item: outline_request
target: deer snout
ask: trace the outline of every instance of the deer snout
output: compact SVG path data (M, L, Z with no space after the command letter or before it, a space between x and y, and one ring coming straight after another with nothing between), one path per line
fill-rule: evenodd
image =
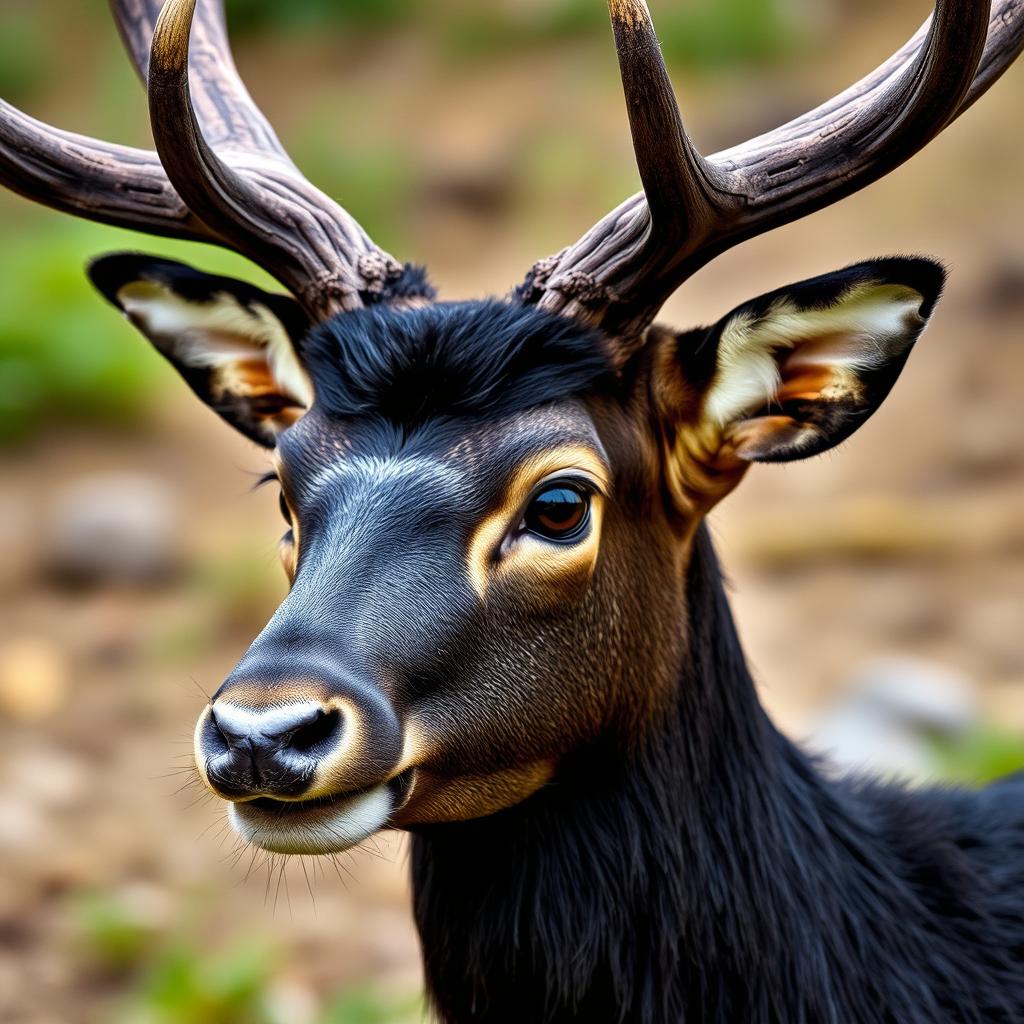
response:
M359 791L388 782L398 765L402 749L402 728L388 699L374 687L350 682L304 686L293 683L268 684L234 680L225 686L199 718L195 735L195 757L202 776L214 793L233 801L245 801L263 797L281 801L303 801Z
M322 673L317 683L296 682L297 673L253 680L248 664L243 675L237 669L201 714L195 732L195 758L204 782L218 795L230 801L229 820L243 838L270 851L286 853L321 853L346 849L386 825L410 792L411 771L400 771L404 732L389 699L375 686Z
M210 706L202 721L197 740L197 754L211 788L227 799L245 799L260 795L281 798L299 798L308 789L321 757L329 754L340 744L343 725L339 710L308 701L255 711L226 701L219 701Z

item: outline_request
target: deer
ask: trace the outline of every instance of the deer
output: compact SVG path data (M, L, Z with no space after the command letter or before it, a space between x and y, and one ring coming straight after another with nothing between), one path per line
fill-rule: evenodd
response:
M774 726L758 699L730 611L706 518L756 464L806 459L843 443L886 399L938 302L946 274L935 259L909 255L865 261L746 301L712 325L682 331L654 322L661 305L682 282L731 246L838 201L899 167L977 100L1024 48L1022 0L941 0L911 40L859 83L778 129L708 157L687 136L645 0L607 0L642 188L566 249L539 261L504 298L439 302L424 270L379 249L350 214L302 177L237 76L218 0L110 0L117 26L147 90L155 153L108 143L45 125L7 104L0 105L0 181L30 199L107 224L232 248L271 273L286 290L278 294L155 256L120 251L90 264L91 282L161 352L212 411L268 452L286 526L280 549L290 585L285 599L198 716L193 743L201 783L224 802L234 832L257 848L283 854L327 854L351 848L384 828L411 833L412 899L431 1007L443 1022L720 1022L818 1024L1024 1021L1024 777L1009 777L977 791L906 787L829 773Z

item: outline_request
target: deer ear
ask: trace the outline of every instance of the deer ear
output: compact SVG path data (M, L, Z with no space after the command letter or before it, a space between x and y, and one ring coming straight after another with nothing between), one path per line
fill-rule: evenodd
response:
M273 447L277 435L301 416L312 400L312 385L296 353L296 345L311 325L297 303L286 296L270 294L238 280L203 273L184 264L133 253L116 253L94 260L87 270L93 285L135 325L175 367L197 395L231 425L262 446Z
M946 273L938 263L924 258L890 258L870 261L775 291L738 307L712 327L679 337L677 351L682 380L688 383L703 448L721 460L780 462L806 458L834 447L854 432L881 404L898 377L941 292Z

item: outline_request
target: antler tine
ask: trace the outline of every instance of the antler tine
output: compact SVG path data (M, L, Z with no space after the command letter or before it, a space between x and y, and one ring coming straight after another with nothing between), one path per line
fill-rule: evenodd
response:
M711 157L701 157L684 133L644 0L609 0L636 153L645 192L632 197L601 221L578 242L534 267L519 295L545 309L582 318L620 334L640 336L667 297L698 268L737 242L817 210L867 185L910 158L986 89L1024 48L1024 0L996 0L991 11L976 0L937 0L934 16L901 50L860 82L813 111L768 134Z
M713 229L722 215L724 205L719 195L726 186L723 174L699 154L686 133L645 0L609 0L608 4L636 158L651 220L658 235L684 238L704 234Z
M158 153L175 188L187 204L206 224L285 283L315 318L357 308L402 272L401 264L375 246L351 216L298 174L291 164L266 151L230 153L231 163L221 160L204 138L191 99L188 70L190 35L197 0L167 0L157 21L152 41L149 71L149 96L151 123ZM204 62L200 74L204 96L212 96L224 70L218 61ZM254 108L250 102L230 107L231 116Z
M970 90L954 116L958 117L974 103L1016 59L1024 49L1024 0L994 0L990 15L988 36L983 55Z
M956 116L973 83L986 46L989 21L988 4L974 0L938 0L933 15L908 46L852 90L760 140L754 140L716 158L716 163L731 164L745 183L747 202L729 232L747 235L752 227L758 232L823 207L881 177L922 148Z
M209 146L219 149L236 148L243 151L264 153L290 166L294 166L266 118L253 101L237 71L228 40L222 3L204 1L196 7L190 47L190 62L193 81L192 98L198 120ZM151 46L155 28L164 0L109 0L116 25L133 64L144 85L148 82Z

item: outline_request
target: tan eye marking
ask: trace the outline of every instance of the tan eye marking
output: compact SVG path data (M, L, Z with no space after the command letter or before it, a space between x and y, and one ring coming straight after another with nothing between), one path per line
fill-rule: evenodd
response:
M476 593L483 598L496 575L515 571L524 578L541 576L553 579L590 574L598 551L603 504L610 487L608 468L595 450L584 445L565 445L531 457L520 465L507 486L502 504L478 524L467 547L467 574Z
M278 545L279 556L289 581L293 583L297 569L298 550L293 531L289 530L281 538Z

